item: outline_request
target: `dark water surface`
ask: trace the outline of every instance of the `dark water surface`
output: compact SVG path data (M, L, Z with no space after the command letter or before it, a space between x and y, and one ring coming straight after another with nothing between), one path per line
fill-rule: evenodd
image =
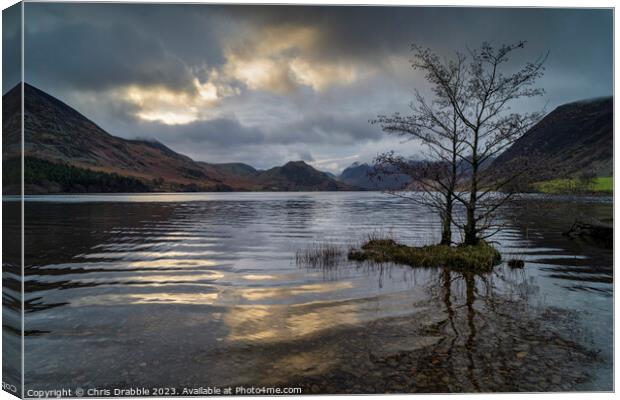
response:
M268 193L50 196L32 197L25 204L25 303L25 365L26 389L72 388L163 387L185 388L245 385L301 386L308 392L426 392L583 390L612 390L613 249L561 236L577 217L612 218L612 198L531 200L501 212L507 228L494 238L506 259L514 256L526 260L524 270L513 270L503 264L486 276L469 276L438 269L414 269L406 266L359 264L343 260L336 268L317 268L295 264L295 252L317 241L340 244L344 251L378 229L408 244L430 243L437 240L436 217L417 205L379 193ZM4 202L5 233L14 228L14 246L19 246L18 203ZM5 257L5 282L12 280L10 258ZM4 340L11 340L12 333L5 325Z

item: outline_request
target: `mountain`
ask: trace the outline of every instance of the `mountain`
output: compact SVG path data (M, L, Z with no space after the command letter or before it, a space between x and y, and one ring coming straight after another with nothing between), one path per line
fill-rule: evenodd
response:
M249 165L242 163L232 163L212 164L200 162L207 168L210 168L214 170L218 173L224 176L239 177L252 177L258 173L259 171Z
M265 171L259 171L248 165L240 163L212 164L197 161L176 152L157 141L137 139L129 140L113 136L71 107L52 96L28 84L24 84L24 151L25 163L24 176L27 193L80 192L192 191L271 190L343 190L351 188L315 170L307 164L292 163ZM3 95L3 171L7 182L19 182L20 140L21 84ZM3 193L16 192L18 188L5 185Z
M402 189L408 185L412 180L409 176L402 174L389 174L377 173L374 167L366 163L360 163L356 162L344 169L338 178L341 182L368 190L393 190Z
M613 97L602 98L575 102L559 106L528 131L527 133L493 161L491 168L497 170L510 167L511 163L518 163L528 160L542 166L530 175L530 179L543 180L578 176L582 173L592 173L598 176L613 176Z
M128 177L149 186L158 186L158 190L232 190L229 186L210 174L198 164L189 158L175 152L158 142L142 140L128 140L113 136L72 108L54 97L30 85L24 84L24 156L28 162L25 171L29 173L31 189L36 192L61 191L89 191L89 176L72 186L71 180L81 169L98 174L97 183L103 176L108 176L110 181L106 188L95 185L92 190L114 191L116 176ZM12 105L19 101L21 88L17 86L3 96L3 103ZM14 152L14 143L3 150L3 160L11 159L10 154ZM54 177L48 174L47 163L57 164ZM144 190L143 185L136 184L138 190ZM60 166L74 168L61 171Z
M261 172L256 180L267 190L296 191L312 191L316 190L323 191L352 190L352 186L335 180L329 177L326 173L318 171L303 161L291 161L283 166L274 168Z
M222 179L227 182L234 182L247 188L252 190L273 191L327 191L354 190L355 188L349 185L342 183L331 177L329 173L319 171L302 161L291 161L283 166L277 167L266 170L258 170L246 164L240 163L211 164L205 163L201 163L209 170Z

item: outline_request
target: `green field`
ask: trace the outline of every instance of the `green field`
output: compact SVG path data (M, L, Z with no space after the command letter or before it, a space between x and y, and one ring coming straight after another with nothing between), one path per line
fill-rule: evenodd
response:
M570 179L557 179L535 183L534 185L536 189L544 193L573 193L577 192L586 193L613 193L613 177L598 177L589 182L584 182L576 178Z

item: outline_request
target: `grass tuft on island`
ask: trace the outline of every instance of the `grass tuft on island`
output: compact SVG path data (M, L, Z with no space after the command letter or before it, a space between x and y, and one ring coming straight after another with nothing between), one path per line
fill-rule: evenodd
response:
M490 272L493 267L501 262L501 254L491 245L483 241L476 245L470 246L461 245L457 246L439 245L430 245L418 247L413 247L398 243L392 239L371 239L362 245L360 249L351 249L348 254L349 260L362 261L371 261L381 263L390 262L408 265L414 267L444 267L459 271L484 272Z

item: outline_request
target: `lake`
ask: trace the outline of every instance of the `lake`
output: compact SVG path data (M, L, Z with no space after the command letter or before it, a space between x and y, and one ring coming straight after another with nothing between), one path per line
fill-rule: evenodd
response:
M525 261L524 269L512 269L504 263L487 275L460 274L439 268L421 269L401 265L361 263L346 260L346 251L377 230L409 245L438 241L438 222L432 212L404 199L373 192L325 192L317 193L245 193L31 196L25 202L25 389L167 387L178 396L186 388L240 386L301 387L305 393L341 393L612 390L613 326L613 249L560 235L579 217L612 218L612 197L572 198L532 196L499 212L506 229L493 238L506 260L514 256ZM15 290L19 271L19 203L4 198L4 282ZM297 264L296 252L318 242L338 244L344 253L338 265L325 267ZM11 325L19 324L10 288L4 294L5 325L3 331L4 346L20 342ZM5 377L15 374L5 362Z

